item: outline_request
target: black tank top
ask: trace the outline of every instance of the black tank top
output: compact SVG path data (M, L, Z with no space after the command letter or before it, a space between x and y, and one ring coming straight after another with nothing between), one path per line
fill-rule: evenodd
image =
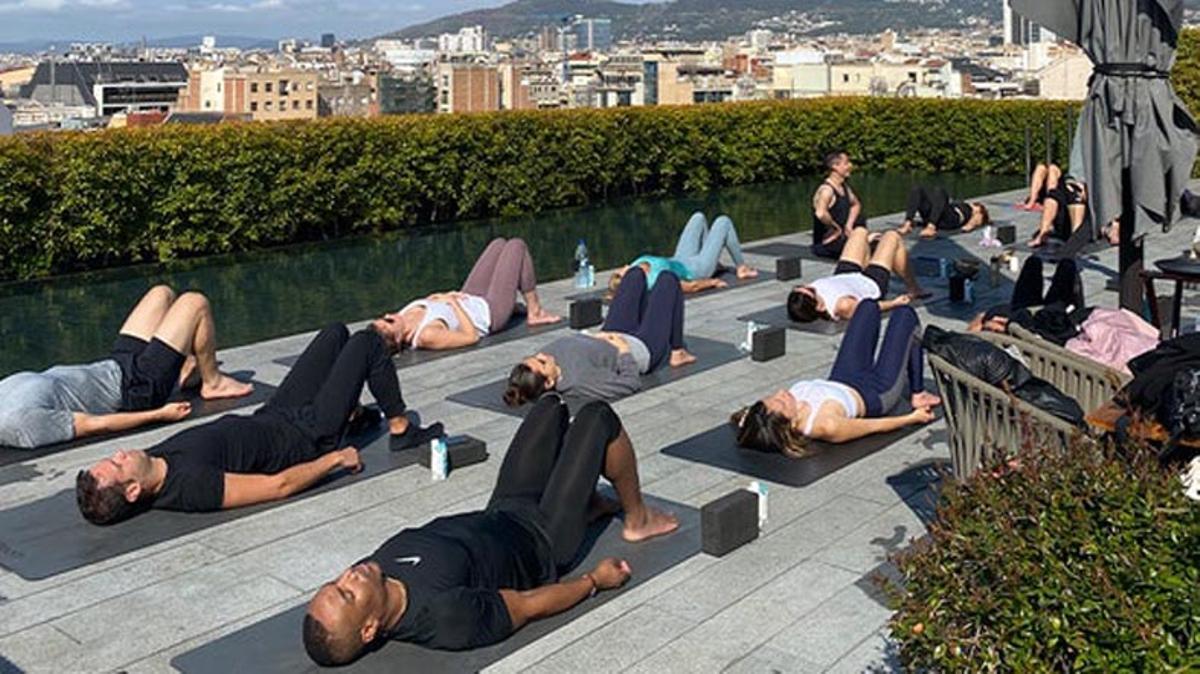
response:
M843 190L839 193L836 187L827 181L822 184L829 186L835 195L835 199L829 208L830 215L834 222L841 226L844 232L849 228L849 216L851 208L851 203L849 187L843 184ZM824 242L829 233L827 225L818 218L814 208L813 215L813 244L820 244Z

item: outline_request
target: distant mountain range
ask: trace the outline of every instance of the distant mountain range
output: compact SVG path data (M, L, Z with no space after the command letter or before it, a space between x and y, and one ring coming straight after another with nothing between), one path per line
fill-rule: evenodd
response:
M815 35L833 33L876 33L887 29L942 28L965 26L972 18L1000 22L1002 9L1002 0L675 0L637 5L607 0L518 0L497 8L470 11L411 26L384 36L410 39L457 31L464 26L483 25L494 37L509 38L533 34L543 27L561 24L564 18L576 15L612 19L615 39L648 38L672 38L686 40L720 39L759 27L771 28L781 32L804 32ZM1200 8L1200 0L1186 0L1187 7Z

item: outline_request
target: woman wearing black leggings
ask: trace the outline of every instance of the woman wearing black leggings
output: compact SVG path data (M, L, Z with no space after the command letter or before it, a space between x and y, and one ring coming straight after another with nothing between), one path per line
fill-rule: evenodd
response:
M915 219L919 217L924 226L920 235L923 239L935 239L940 231L958 231L968 232L990 223L990 215L986 207L982 203L972 202L952 201L945 189L938 187L929 188L918 184L911 189L908 198L905 221L898 231L904 236L912 231Z
M1070 335L1060 339L1053 333L1065 330L1070 334L1072 322L1085 320L1087 309L1081 275L1075 259L1064 259L1058 263L1048 289L1044 287L1044 263L1041 257L1031 255L1024 264L1012 292L1010 303L997 306L977 315L968 325L968 332L988 331L1006 334L1009 323L1014 322L1034 331L1061 345ZM1030 309L1042 307L1040 314L1045 312L1045 317L1037 321Z
M556 340L515 366L510 376L504 399L508 405L516 407L536 399L546 391L553 390L592 399L614 400L634 393L641 389L641 376L669 362L673 368L696 361L687 351L683 340L684 300L679 278L669 270L660 274L653 288L647 292L647 277L642 267L633 267L623 278L610 305L608 315L601 331L593 335L577 333Z

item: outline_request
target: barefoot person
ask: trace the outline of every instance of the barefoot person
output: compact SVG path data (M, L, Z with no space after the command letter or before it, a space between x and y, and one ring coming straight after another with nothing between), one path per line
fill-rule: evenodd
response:
M614 294L625 274L631 267L640 266L648 276L648 287L653 288L659 274L664 271L671 271L680 279L683 292L693 293L712 288L723 288L728 286L724 281L714 278L722 251L727 251L735 266L738 279L756 278L759 272L746 264L734 224L728 216L720 216L714 221L710 230L705 213L697 212L690 219L680 236L673 256L669 258L650 256L642 256L613 273L609 283L609 292Z
M886 433L911 425L929 423L933 418L932 409L941 404L940 398L923 391L923 350L920 343L920 323L912 307L899 307L891 318L877 356L882 313L877 301L863 301L851 320L828 379L798 382L789 389L780 391L734 414L730 422L735 427L739 446L749 449L780 453L796 458L806 455L809 439L843 443L878 433ZM913 408L912 412L896 416L886 416L907 398Z
M361 413L358 403L365 381L388 420L394 449L418 445L441 433L441 424L423 430L408 422L392 356L398 347L398 335L389 324L379 322L352 336L343 324L329 325L311 342L268 403L251 416L227 415L214 421L182 431L148 450L122 450L77 475L76 492L78 508L88 521L101 525L118 522L149 508L189 512L217 511L283 499L302 491L333 472L362 468L356 448L340 446L353 414Z
M916 185L909 192L905 221L898 230L902 236L906 236L913 230L915 221L918 217L923 225L920 235L922 239L936 239L939 232L951 232L956 231L969 232L991 223L989 211L984 204L977 202L952 201L944 188L938 187L929 188L922 185Z
M145 294L126 319L107 359L84 365L58 366L40 373L18 372L0 381L0 446L30 449L105 433L125 431L150 423L176 421L187 417L192 409L188 402L166 402L176 388L199 386L199 396L207 400L247 396L253 389L252 385L237 381L219 371L216 359L216 333L211 309L205 296L191 291L178 296L168 286L156 286Z
M1016 206L1018 209L1031 211L1041 209L1049 194L1057 189L1063 177L1062 169L1056 164L1038 163L1031 176L1028 196L1025 200Z
M526 304L526 322L530 325L540 325L558 322L562 318L546 311L539 300L533 261L524 240L497 238L490 243L475 264L460 292L434 294L410 303L398 312L386 316L402 329L404 346L412 349L446 350L462 348L476 344L484 336L505 330L516 309L516 294L521 292Z
M608 558L583 574L567 578L584 545L589 522L618 508L624 510L623 538L635 544L677 530L677 518L647 506L642 496L634 449L611 406L597 401L584 406L571 423L566 405L556 396L545 396L537 403L518 430L508 450L486 510L435 519L422 527L402 530L367 557L321 587L310 602L301 630L307 654L321 666L349 664L367 647L382 640L407 642L434 649L467 650L501 642L530 622L562 613L599 592L619 588L637 571L621 560ZM613 485L620 504L612 504L595 492L601 474Z
M791 320L804 323L822 319L834 321L850 320L860 302L867 300L881 300L880 305L885 311L931 295L920 287L909 265L908 253L899 234L895 230L884 233L869 260L868 235L866 229L856 229L851 234L844 251L832 275L794 289L788 298L787 309ZM890 301L881 301L887 293L893 271L907 284L907 294Z
M678 278L672 272L662 272L653 290L647 291L647 276L640 267L635 267L625 275L609 308L609 313L601 331L595 334L575 333L552 342L536 354L525 359L512 370L504 396L505 403L514 408L535 400L545 392L551 390L593 399L614 400L636 393L642 387L641 376L668 363L674 368L696 361L695 357L686 350L683 337L684 309L683 295Z
M829 172L827 178L817 189L813 198L813 234L812 253L818 257L835 260L841 256L852 229L866 228L866 222L862 215L862 204L848 182L854 168L848 153L841 149L827 154L824 163Z

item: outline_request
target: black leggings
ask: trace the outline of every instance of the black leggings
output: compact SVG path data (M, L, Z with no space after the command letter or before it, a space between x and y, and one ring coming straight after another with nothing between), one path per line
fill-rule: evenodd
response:
M351 413L358 405L363 386L366 382L387 419L400 416L406 409L401 393L395 366L382 338L372 330L366 329L352 335L344 324L330 324L312 340L273 396L262 409L279 413L299 426L323 449L333 449L340 439Z
M927 188L922 185L916 185L909 191L906 213L906 220L912 222L918 214L925 225L932 224L939 230L953 230L961 228L963 224L958 214L953 210L950 198L946 190L940 187Z
M559 568L564 568L576 559L588 525L589 506L604 465L608 446L620 436L622 429L621 421L607 403L595 401L584 406L572 421L567 407L560 397L554 394L542 396L526 417L510 444L488 507L495 508L535 506L550 542L554 558Z
M1043 295L1044 275L1044 261L1038 256L1030 256L1024 264L1013 290L1010 306L1013 311L1042 306L1059 306L1064 309L1068 306L1083 307L1085 302L1080 274L1075 259L1065 259L1059 262L1049 288Z
M645 344L650 353L650 372L664 363L672 350L686 348L683 337L684 317L684 298L679 279L674 273L665 271L660 273L653 288L647 293L647 277L640 266L633 266L624 276L609 307L608 315L603 326L604 331L617 332L635 336Z

